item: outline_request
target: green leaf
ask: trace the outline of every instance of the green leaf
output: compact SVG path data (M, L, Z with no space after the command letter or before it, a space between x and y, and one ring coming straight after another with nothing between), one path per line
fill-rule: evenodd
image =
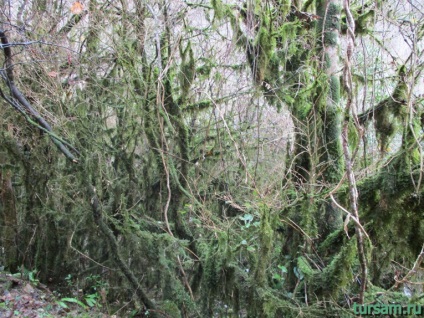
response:
M272 279L274 279L280 281L282 278L280 275L275 273L274 275L273 273Z
M282 272L283 273L287 273L288 271L286 267L282 265L279 265L278 267Z
M76 303L77 304L85 309L87 308L87 306L79 300L75 298L62 298L61 301L66 302L72 303Z
M57 304L61 307L66 309L69 308L65 302L61 301L56 301Z
M245 221L245 222L249 222L253 220L253 215L251 214L244 214L244 215L239 217L239 219Z
M94 307L96 304L96 300L92 298L86 298L85 300L86 302L89 307Z
M294 267L294 270L293 268L295 276L300 280L303 280L304 276L300 269L299 269L296 267Z

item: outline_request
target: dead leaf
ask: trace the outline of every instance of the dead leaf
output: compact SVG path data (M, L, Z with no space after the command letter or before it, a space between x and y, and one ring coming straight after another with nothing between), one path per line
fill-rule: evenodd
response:
M34 288L29 284L25 284L27 285L23 288L24 292L30 294L34 292Z
M84 8L82 3L78 1L77 1L73 3L71 7L71 12L74 14L80 14L82 13Z
M58 72L53 71L46 73L51 77L56 77L60 74Z

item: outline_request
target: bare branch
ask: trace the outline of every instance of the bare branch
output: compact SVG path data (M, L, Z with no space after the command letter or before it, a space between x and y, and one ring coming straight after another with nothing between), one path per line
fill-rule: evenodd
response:
M75 163L78 163L78 159L72 154L68 147L72 150L77 153L76 149L62 139L53 134L51 126L47 122L32 106L22 93L16 86L14 80L13 66L11 46L14 46L9 43L4 30L0 29L1 49L3 49L5 60L5 71L1 71L2 77L9 89L11 97L7 97L1 89L0 92L0 96L23 115L29 123L35 126L43 131L48 133L52 141L63 154L70 160ZM35 122L31 120L28 114L35 119Z

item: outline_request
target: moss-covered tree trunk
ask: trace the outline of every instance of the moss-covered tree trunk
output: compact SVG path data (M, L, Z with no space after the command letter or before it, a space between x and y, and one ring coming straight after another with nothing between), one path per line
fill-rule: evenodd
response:
M318 92L318 99L316 104L319 116L322 123L322 134L321 136L322 144L320 148L320 162L325 164L321 180L326 186L336 185L342 177L344 164L341 139L342 133L342 110L340 106L340 75L339 50L340 40L341 0L317 0L316 5L318 18L317 30L317 34L320 53L320 67L323 74L322 90ZM325 208L324 222L327 224L328 233L325 229L323 234L327 234L332 231L340 227L342 223L342 218L341 211L335 207L330 203L326 203Z
M18 263L17 260L18 252L18 248L16 240L17 238L17 230L18 226L17 221L17 215L14 192L12 185L12 174L10 169L6 169L0 168L0 214L2 217L2 222L1 226L3 226L1 238L3 245L5 255L4 256L4 264L6 268L12 272L16 272Z
M341 0L316 0L316 7L317 16L315 34L315 62L308 61L306 53L299 46L299 55L304 63L310 66L315 77L312 89L302 94L298 94L292 107L291 112L295 127L295 147L293 159L293 166L289 166L297 198L301 195L302 199L290 212L291 218L311 237L318 237L324 239L335 230L342 228L342 213L329 199L322 200L322 192L330 191L336 186L343 176L344 165L342 143L342 109L340 105L340 84L341 68L339 60L341 5ZM312 242L303 235L289 228L283 254L290 254L295 261L299 254L299 246L305 246L303 253L312 253ZM293 286L299 284L298 277L289 271L289 280Z

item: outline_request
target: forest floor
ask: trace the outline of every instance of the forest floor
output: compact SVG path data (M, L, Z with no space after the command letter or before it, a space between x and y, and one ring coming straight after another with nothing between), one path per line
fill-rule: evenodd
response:
M68 297L62 297L57 293L53 292L46 286L35 280L29 280L20 277L20 274L14 275L0 271L0 318L44 318L61 317L104 318L116 318L119 316L113 315L107 315L101 312L98 304L94 303L87 304L87 300L84 302L76 298Z

